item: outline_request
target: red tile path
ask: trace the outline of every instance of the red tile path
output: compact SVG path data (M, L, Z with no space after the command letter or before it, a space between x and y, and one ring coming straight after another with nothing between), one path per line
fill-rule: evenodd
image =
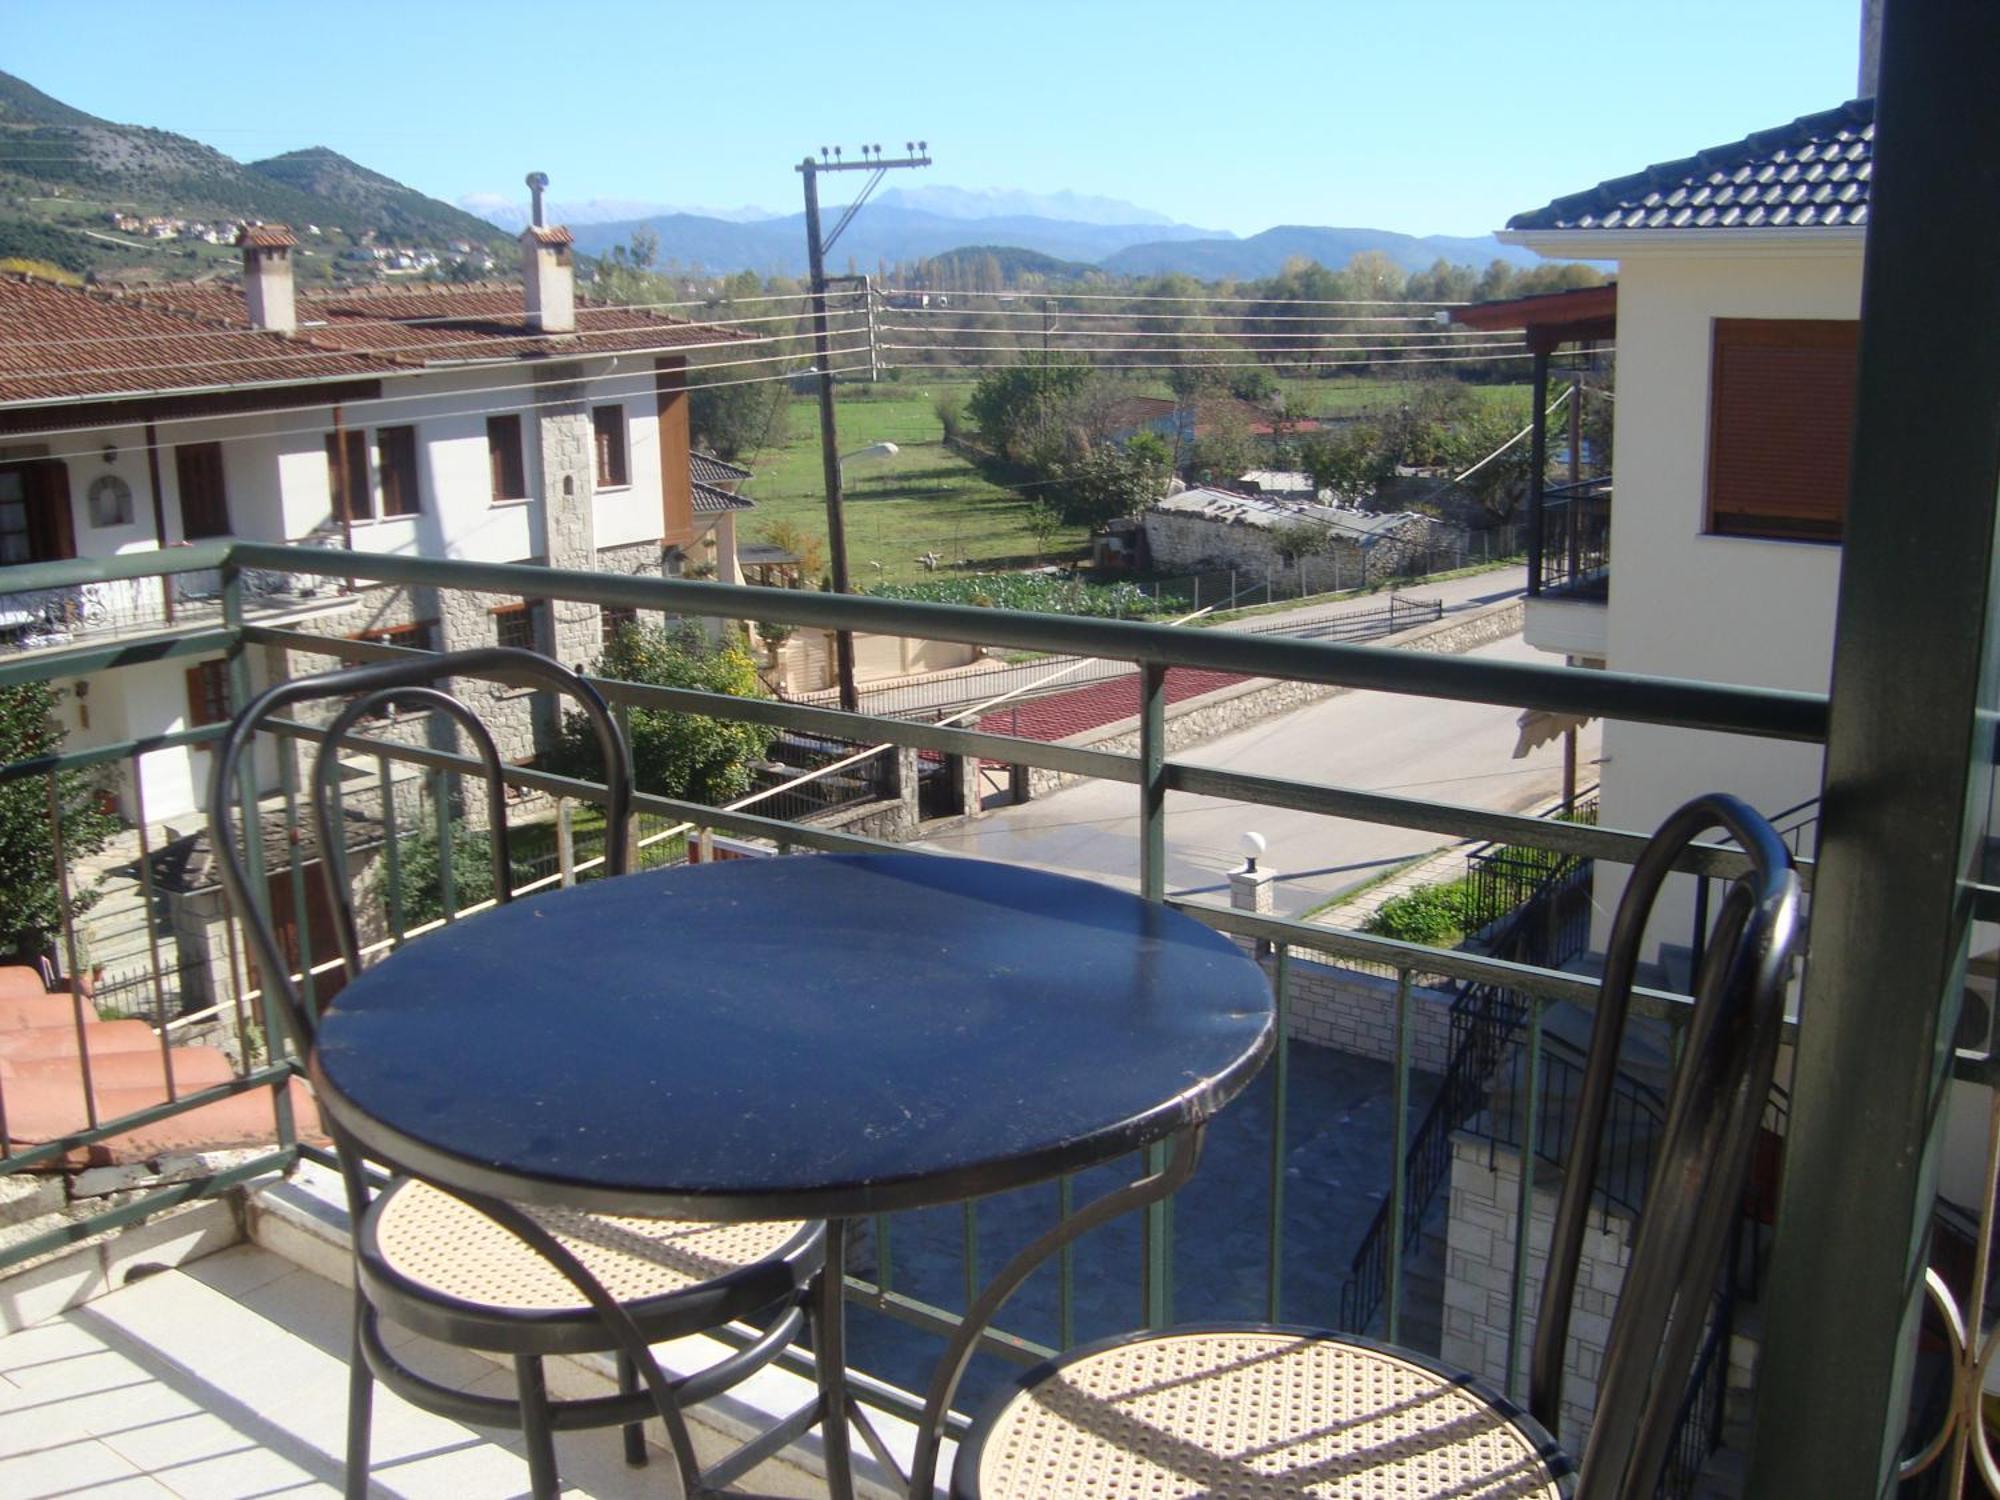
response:
M1139 712L1139 674L1134 674L1001 708L980 718L977 728L986 732L1012 735L1042 742L1052 742L1134 716ZM1166 694L1169 705L1227 686L1249 680L1246 675L1198 669L1170 668L1167 673Z

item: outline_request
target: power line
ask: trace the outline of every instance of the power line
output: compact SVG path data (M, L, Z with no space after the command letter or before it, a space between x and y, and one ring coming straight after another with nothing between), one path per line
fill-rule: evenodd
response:
M1072 329L1052 328L1046 331L1054 337L1091 338L1184 338L1224 340L1296 339L1316 336L1309 330L1291 330L1278 332L1114 329ZM1423 331L1400 332L1392 329L1375 329L1351 333L1325 332L1317 337L1359 339L1369 338L1487 340L1520 339L1513 330ZM978 334L1033 337L1037 330L994 329L975 326L914 325L882 323L877 326L884 332L923 334Z
M1345 315L1341 314L1177 313L1148 311L1110 312L1079 309L1034 307L983 309L956 307L945 304L923 307L896 306L889 309L893 314L924 316L970 315L986 318L1041 318L1046 316L1076 319L1161 322L1174 321L1212 321L1219 317L1245 322L1378 323L1417 322L1434 326L1436 315L1428 313L1405 314Z
M1406 354L1419 358L1430 355L1435 346L1421 346L1411 351L1403 346L1301 345L1248 351L1264 355L1297 355ZM906 344L889 343L878 346L885 350L905 352L1041 353L1012 344ZM1097 355L1177 355L1198 356L1224 352L1197 347L1160 349L1105 347L1092 348L1073 347L1055 351L1085 359ZM1476 346L1479 350L1492 349L1495 353L1525 348L1518 339L1500 345ZM1212 367L1206 359L1185 362L1188 368ZM1482 352L1466 353L1465 358L1487 357Z
M1340 368L1366 368L1378 371L1403 367L1531 358L1531 351L1448 356L1421 356L1383 360L1285 362L1281 361L1203 362L1174 361L1141 363L1092 364L1089 368L1105 370L1165 369L1221 370L1226 369L1297 369L1313 371ZM888 364L883 368L922 370L941 368L998 369L1038 367L1039 361L1017 360L1010 362L985 361L979 362L956 361L931 364L917 362Z
M339 404L344 414L360 407L391 405L406 407L421 402L461 400L469 395L483 396L544 388L539 381L483 387L476 393L462 391L423 392L337 401L330 399L310 407L289 406L257 408L225 413L207 413L156 419L180 427L198 423L229 422L264 416L293 416L302 410L317 411ZM524 403L478 404L456 408L450 415L479 416L543 410L575 405L573 396ZM271 437L324 434L329 428L324 419L300 426L264 428L252 433L226 434L211 440L224 443L267 439ZM806 371L792 370L728 380L706 380L689 385L688 391L796 380ZM6 433L8 441L38 438L74 438L80 428L67 426ZM94 457L103 450L101 438L86 447L36 455L47 458ZM804 355L783 355L709 365L700 368L717 369L801 359ZM647 382L640 394L651 392L653 376L651 371L634 371L627 375L612 374L596 378L611 381L626 380ZM865 372L870 366L864 361L840 366L834 373L846 375ZM138 427L145 419L137 418L80 430L102 431L105 426ZM834 351L844 356L862 352L850 346Z
M944 293L924 288L881 288L881 295L956 296L1019 299L1047 295L1083 301L1168 302L1183 304L1239 305L1398 307L1402 306L1448 308L1475 305L1464 301L1430 301L1419 299L1333 299L1299 298L1274 294L1257 297L1178 296L1155 294L1081 293L1048 293L1012 291L956 291Z

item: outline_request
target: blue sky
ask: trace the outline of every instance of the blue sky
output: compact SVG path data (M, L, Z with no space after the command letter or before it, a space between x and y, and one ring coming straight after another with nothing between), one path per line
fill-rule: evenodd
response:
M438 197L522 192L525 171L548 170L556 199L623 198L691 206L796 208L799 188L790 164L821 145L930 140L933 183L976 189L1071 190L1123 199L1186 222L1248 234L1278 223L1362 225L1422 233L1480 233L1558 194L1836 104L1854 92L1859 0L1613 0L1504 4L1462 0L1204 0L1012 0L1005 4L810 4L781 0L682 3L338 0L333 4L0 0L0 67L91 113L187 133L241 159L323 144Z

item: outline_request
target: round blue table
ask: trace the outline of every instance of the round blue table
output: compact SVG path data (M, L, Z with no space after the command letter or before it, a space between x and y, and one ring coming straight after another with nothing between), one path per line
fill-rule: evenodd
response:
M829 1265L838 1269L843 1218L954 1201L1048 1179L1180 1137L1175 1167L1119 1192L1032 1250L1034 1264L1093 1222L1164 1195L1191 1171L1200 1127L1253 1077L1274 1044L1273 1000L1262 972L1229 941L1186 915L1097 884L1016 867L908 853L745 860L651 872L525 897L412 942L346 985L321 1022L311 1067L323 1111L364 1147L415 1174L470 1193L537 1205L715 1220L830 1218ZM1004 1271L968 1316L956 1365L932 1390L936 1433L973 1339L1033 1264ZM829 1469L846 1460L829 1422Z

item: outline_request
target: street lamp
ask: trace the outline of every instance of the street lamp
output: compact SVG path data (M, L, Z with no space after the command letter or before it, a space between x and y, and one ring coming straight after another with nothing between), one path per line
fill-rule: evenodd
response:
M845 463L851 460L859 460L878 457L890 457L898 454L901 450L896 443L889 441L881 441L839 456L836 461L842 468L843 477Z

